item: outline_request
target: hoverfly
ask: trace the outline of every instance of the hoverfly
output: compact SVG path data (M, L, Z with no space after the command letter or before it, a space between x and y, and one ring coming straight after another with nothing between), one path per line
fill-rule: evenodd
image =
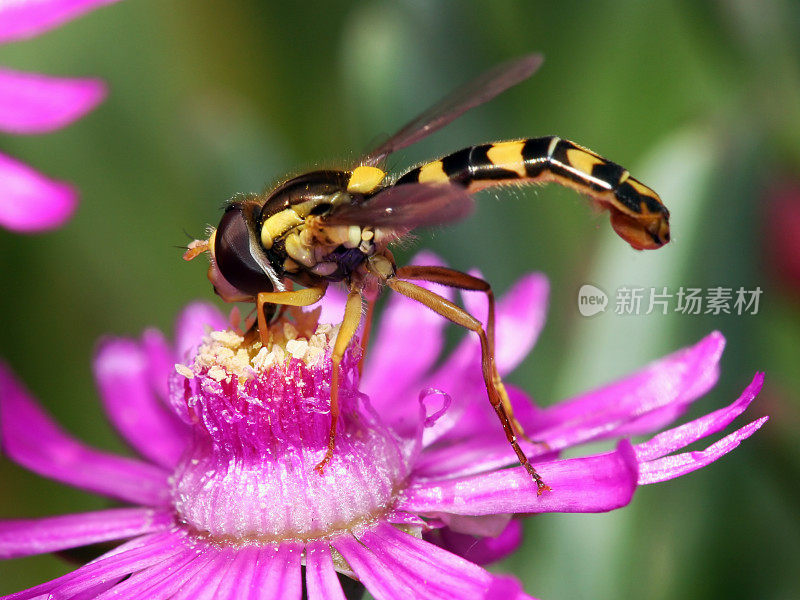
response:
M494 296L489 282L455 270L437 266L397 266L388 246L415 228L450 223L468 216L474 204L470 194L494 185L553 182L576 189L609 212L612 228L635 249L656 249L669 241L669 213L655 192L631 176L627 170L578 145L555 136L489 143L466 148L392 178L380 166L390 154L414 143L446 125L470 109L484 103L531 76L542 64L542 55L532 54L501 64L443 99L366 155L352 170L319 170L296 176L266 193L235 197L230 201L219 224L207 240L195 240L184 257L188 260L207 250L212 258L208 276L216 291L226 302L255 302L258 330L264 344L269 320L288 306L309 306L322 298L330 282L344 282L349 291L343 318L332 352L333 371L330 394L331 423L327 453L315 469L321 473L334 454L338 415L339 364L360 323L364 301L368 302L365 338L377 290L382 285L419 302L453 322L476 333L481 343L482 372L488 396L517 458L536 483L539 495L549 488L527 459L516 438L524 433L516 419L494 361ZM434 292L416 284L415 280L486 293L489 305L486 327L467 311ZM304 287L294 291L293 282Z

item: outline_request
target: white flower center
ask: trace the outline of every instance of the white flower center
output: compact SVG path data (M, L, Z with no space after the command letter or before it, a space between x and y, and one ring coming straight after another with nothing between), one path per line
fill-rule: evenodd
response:
M192 367L179 366L170 386L173 404L188 407L183 418L193 426L194 440L172 477L173 501L179 517L192 527L221 541L238 542L320 538L376 519L390 510L407 474L412 441L397 438L371 410L368 399L357 391L357 359L348 354L344 357L339 400L342 409L333 458L321 476L314 468L323 457L328 444L331 361L328 354L336 330L323 325L307 338L285 327L283 338L268 348L243 347L243 338L232 332L214 332L207 337Z

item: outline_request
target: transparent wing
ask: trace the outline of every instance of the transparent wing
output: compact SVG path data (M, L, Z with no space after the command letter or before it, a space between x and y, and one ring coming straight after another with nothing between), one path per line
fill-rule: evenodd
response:
M509 88L530 77L542 64L544 57L540 54L530 54L498 65L450 94L406 125L388 140L368 153L363 159L361 164L374 166L379 164L390 154L416 142L450 123L465 112L490 100Z
M410 183L387 188L358 205L346 206L338 209L324 219L326 224L389 227L408 230L418 227L443 225L469 217L474 208L474 200L462 187L450 184L430 184Z

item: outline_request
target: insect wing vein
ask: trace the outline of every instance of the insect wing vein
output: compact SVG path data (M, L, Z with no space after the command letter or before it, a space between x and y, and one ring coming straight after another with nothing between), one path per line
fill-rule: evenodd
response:
M413 144L445 126L467 111L487 102L506 90L530 77L542 64L544 57L540 54L531 54L503 63L491 69L447 96L407 124L388 140L370 152L362 159L361 164L374 166L380 164L389 154Z

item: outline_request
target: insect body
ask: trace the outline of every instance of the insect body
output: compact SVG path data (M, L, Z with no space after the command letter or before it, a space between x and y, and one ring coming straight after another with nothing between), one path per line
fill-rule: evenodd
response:
M469 147L413 169L393 181L379 166L389 154L413 143L450 122L465 111L488 100L532 74L542 62L540 55L530 55L495 68L430 109L361 160L361 165L347 171L328 170L311 172L289 180L266 194L234 197L210 239L193 243L186 255L187 260L207 249L211 255L209 277L217 293L226 301L256 302L257 322L263 340L270 318L285 305L306 306L320 300L330 282L344 282L350 290L344 316L332 353L331 424L328 449L317 469L321 472L333 456L338 415L338 366L359 325L365 297L371 310L377 288L382 284L429 307L451 321L476 333L481 341L482 371L489 399L522 466L536 482L539 493L548 488L520 448L517 437L524 434L511 409L511 404L494 363L494 298L490 285L481 279L448 268L417 266L397 267L388 246L416 227L444 224L466 217L473 207L471 194L487 187L502 184L555 182L576 189L610 212L613 229L635 249L656 249L669 241L669 213L655 192L631 176L628 171L587 149L555 136L499 142ZM455 303L415 283L416 279L487 294L489 310L486 326ZM290 281L305 287L293 290Z

